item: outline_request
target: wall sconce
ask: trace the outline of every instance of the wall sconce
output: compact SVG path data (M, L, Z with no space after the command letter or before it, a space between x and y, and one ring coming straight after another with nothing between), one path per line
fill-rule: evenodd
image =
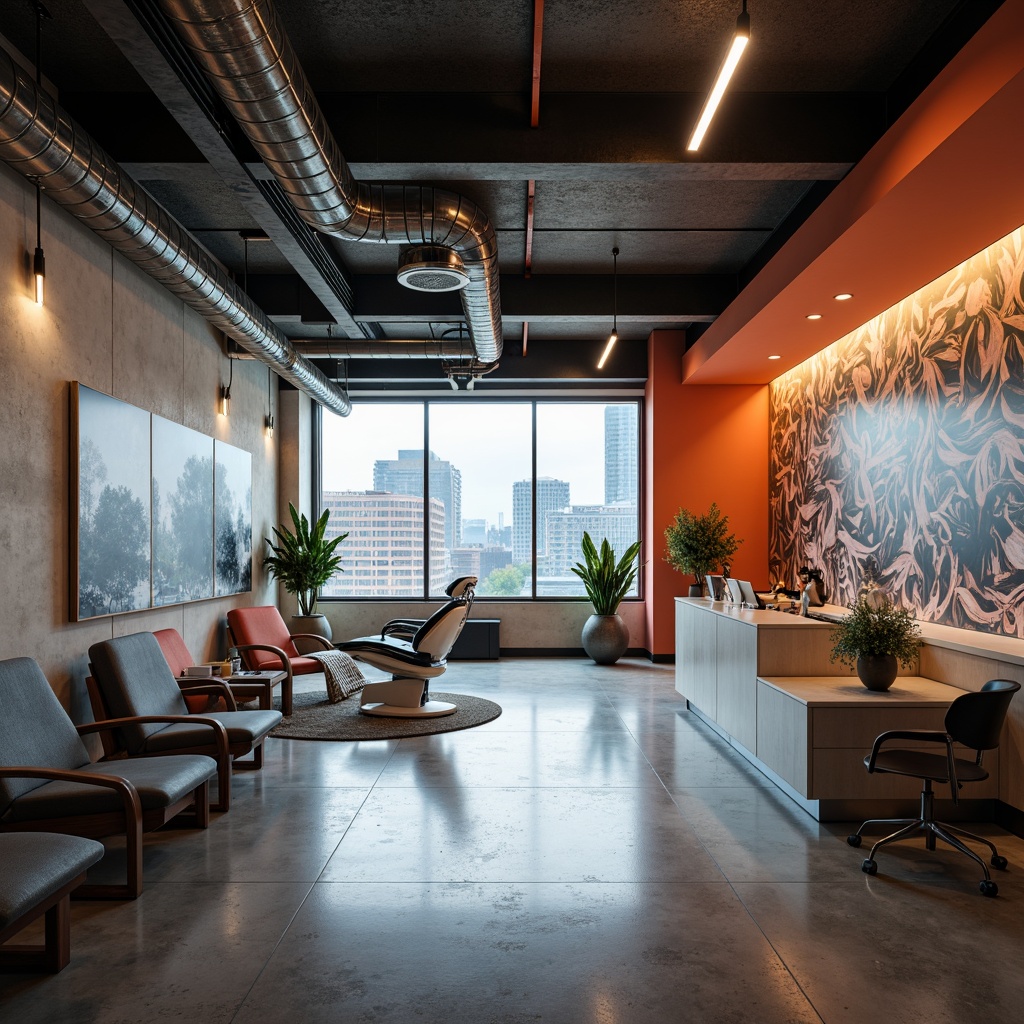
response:
M220 393L219 414L226 417L229 415L229 405L231 397L231 391L230 386L221 386Z
M265 419L265 428L267 436L272 439L274 434L274 429L275 423L273 414L268 414Z
M37 178L36 183L36 245L33 258L33 269L35 301L41 307L44 303L45 267L45 257L41 242L41 196L42 188ZM37 0L35 1L36 25L35 80L37 89L41 91L42 85L41 58L42 34L42 23L44 18L50 19L51 15L43 4Z

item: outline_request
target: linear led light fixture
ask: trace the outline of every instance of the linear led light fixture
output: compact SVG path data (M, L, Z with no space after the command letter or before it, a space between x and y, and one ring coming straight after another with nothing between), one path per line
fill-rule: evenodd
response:
M746 8L747 0L743 0L743 9L737 19L736 30L728 53L719 71L715 82L704 104L698 121L687 144L687 151L696 152L700 146L721 101L749 40L750 34L750 20Z
M613 259L613 327L597 366L598 370L602 370L608 358L618 339L617 328L617 257L619 253L618 247L614 247L612 251Z

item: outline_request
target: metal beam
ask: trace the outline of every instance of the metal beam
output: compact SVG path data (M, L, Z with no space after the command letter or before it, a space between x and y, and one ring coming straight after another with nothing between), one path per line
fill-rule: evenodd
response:
M530 130L523 98L508 94L327 94L320 102L344 150L352 172L361 178L396 180L597 180L610 178L640 180L729 179L839 180L879 137L884 121L884 102L879 96L858 94L735 94L721 114L723 128L698 156L684 154L682 135L691 108L702 100L697 94L545 94L545 126ZM121 163L168 162L167 126L170 122L175 138L181 134L157 101L126 125L106 94L69 94L62 98L70 110L82 119ZM250 176L264 176L263 165L252 159ZM87 0L90 5L122 4L122 0ZM205 117L207 129L225 142ZM198 144L204 154L210 151L205 140Z

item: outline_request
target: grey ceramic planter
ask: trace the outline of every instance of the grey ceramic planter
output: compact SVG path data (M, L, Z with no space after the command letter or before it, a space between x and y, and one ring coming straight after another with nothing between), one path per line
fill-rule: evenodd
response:
M582 644L587 654L598 664L614 664L627 650L629 642L629 629L618 614L608 615L600 615L594 614L589 617L582 630Z

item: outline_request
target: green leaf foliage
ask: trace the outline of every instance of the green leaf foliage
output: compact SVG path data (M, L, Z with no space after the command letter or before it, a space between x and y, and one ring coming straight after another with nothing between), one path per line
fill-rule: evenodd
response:
M618 605L631 588L636 576L637 566L633 565L640 548L640 541L633 543L618 561L606 537L602 542L599 553L589 534L584 532L581 546L584 559L584 563L576 563L570 570L583 580L588 597L592 603L597 615L615 615Z
M733 556L742 542L728 531L728 517L722 514L716 503L712 503L707 513L697 515L681 507L672 524L665 531L667 546L666 561L674 568L683 573L693 575L702 586L705 575L717 573Z
M339 571L345 571L341 568L342 556L335 553L337 547L349 535L345 533L326 541L325 534L330 512L326 509L312 527L304 514L300 515L289 502L289 509L294 529L294 533L285 526L272 528L277 544L269 538L264 539L270 552L263 560L264 568L298 599L300 615L313 615L319 590Z
M916 661L920 644L920 631L909 611L887 603L877 609L862 598L831 634L831 639L834 645L830 658L832 662L839 661L852 668L861 655L895 656L905 668L913 667Z

